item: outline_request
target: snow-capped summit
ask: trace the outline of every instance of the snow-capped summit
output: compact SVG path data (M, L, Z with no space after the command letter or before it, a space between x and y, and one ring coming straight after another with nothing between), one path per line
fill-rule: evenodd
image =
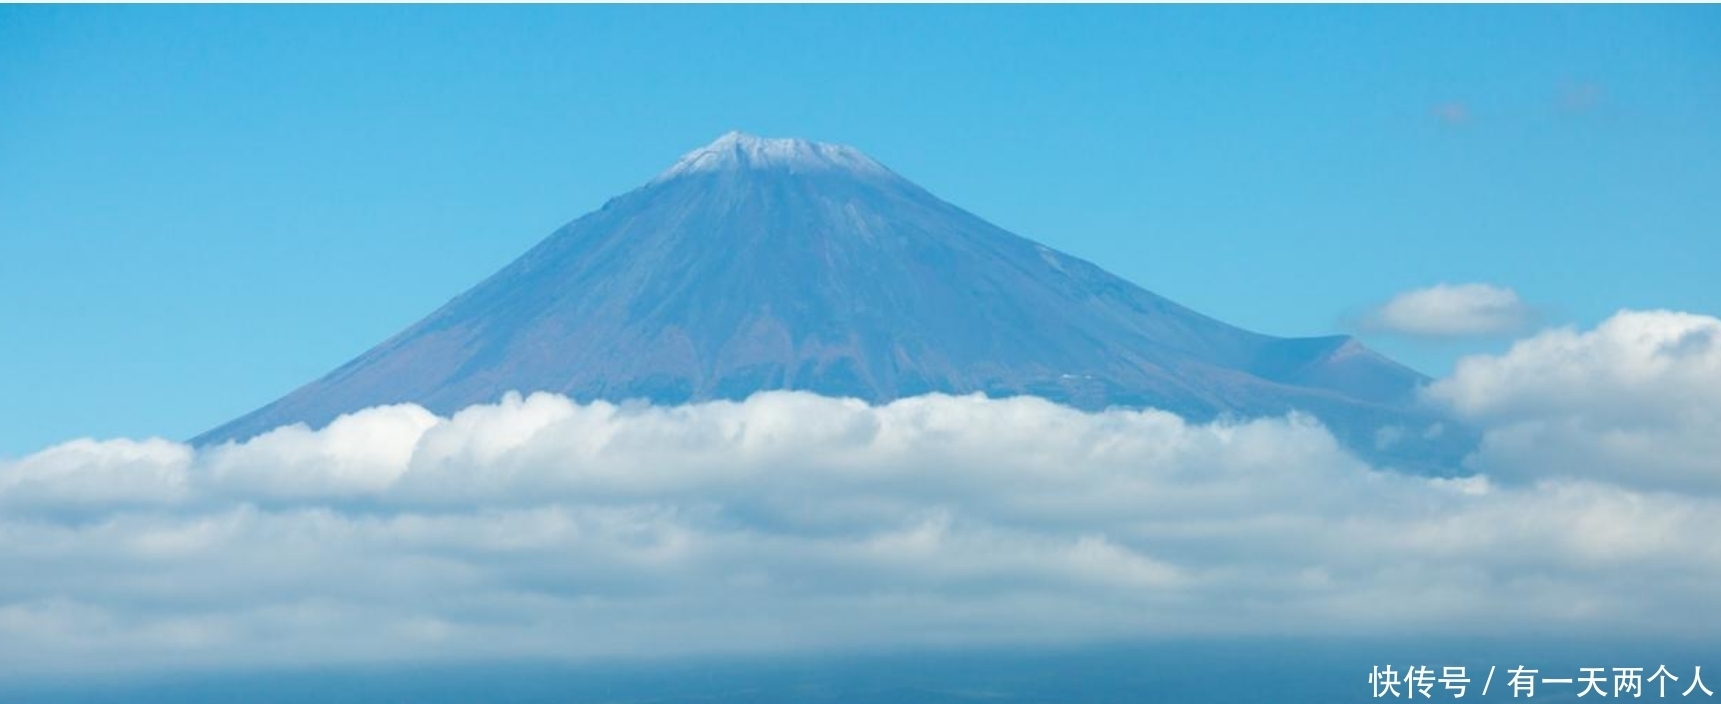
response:
M836 171L876 175L889 174L888 169L859 150L849 146L817 142L798 138L766 138L732 130L705 146L687 153L654 180L661 181L687 175L728 170L779 170L797 173Z
M743 398L758 391L790 389L880 403L930 392L1037 396L1084 409L1155 407L1196 419L1309 413L1356 449L1414 460L1437 457L1457 433L1421 434L1440 420L1416 404L1423 377L1346 337L1279 338L1244 330L1204 316L1069 255L1003 230L931 194L851 147L731 133L688 154L657 179L570 223L514 262L421 321L317 381L197 439L200 444L247 438L288 423L327 424L341 414L371 406L411 401L443 415L515 392L551 391L582 400L680 402ZM1382 428L1406 439L1382 447Z

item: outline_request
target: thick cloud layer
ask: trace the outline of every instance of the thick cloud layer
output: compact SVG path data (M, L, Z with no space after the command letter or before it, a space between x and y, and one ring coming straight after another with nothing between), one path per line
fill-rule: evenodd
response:
M1634 486L1688 490L1721 490L1721 320L1702 315L1658 311L1620 313L1591 331L1556 329L1516 343L1506 354L1462 359L1451 377L1434 383L1428 394L1486 430L1483 448L1471 461L1474 468L1499 477L1532 478L1554 475L1592 477Z
M1657 466L1688 479L1721 474L1699 431L1721 411L1714 318L1625 313L1592 332L1551 331L1499 357L1470 359L1429 394L1488 428L1477 469L1510 466L1509 478L1434 479L1374 470L1345 452L1319 424L1301 416L1199 426L1162 411L1083 413L1035 399L923 396L880 407L798 393L765 393L746 400L666 408L576 404L552 395L517 396L441 419L415 406L373 407L318 430L287 426L245 444L195 450L162 440L75 441L0 466L0 667L14 671L511 656L566 657L984 643L1035 643L1190 634L1554 632L1598 628L1647 633L1680 631L1721 617L1712 586L1721 574L1721 498L1641 481L1636 467ZM1651 433L1655 448L1604 439L1631 432ZM1582 467L1557 462L1558 452L1591 453Z

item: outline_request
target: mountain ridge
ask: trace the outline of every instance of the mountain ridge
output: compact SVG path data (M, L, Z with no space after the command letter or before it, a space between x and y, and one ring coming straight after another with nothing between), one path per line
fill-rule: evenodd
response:
M1343 335L1283 339L1243 330L1177 304L1088 262L1009 232L941 199L852 147L731 132L687 154L651 181L568 223L510 264L392 338L281 399L192 440L199 444L242 439L289 422L323 425L342 413L385 403L414 402L443 414L514 391L553 391L581 400L680 402L743 397L759 390L799 389L878 402L929 392L1037 395L1082 409L1154 406L1196 419L1310 411L1353 446L1367 452L1382 426L1428 426L1442 421L1415 404L1415 390L1428 379Z

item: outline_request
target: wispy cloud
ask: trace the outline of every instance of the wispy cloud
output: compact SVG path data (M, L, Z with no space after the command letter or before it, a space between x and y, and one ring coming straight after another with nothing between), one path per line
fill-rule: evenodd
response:
M1534 312L1512 289L1480 283L1442 284L1401 293L1365 314L1359 324L1361 330L1431 338L1452 338L1507 335L1520 332L1534 321Z
M1453 101L1437 104L1432 110L1433 115L1441 124L1454 127L1467 125L1471 122L1472 116L1468 105L1462 102Z
M1199 425L1160 411L1081 412L1032 398L920 397L880 406L785 391L740 401L639 409L533 394L438 417L412 405L366 409L318 430L288 426L244 444L197 449L161 440L76 441L0 465L0 671L352 662L400 659L769 651L939 643L1032 643L1169 634L1378 632L1473 633L1520 627L1662 633L1714 623L1721 613L1710 586L1721 577L1721 492L1674 492L1638 473L1645 467L1713 478L1721 473L1710 429L1721 416L1720 320L1670 313L1625 313L1591 331L1545 331L1501 356L1471 358L1428 394L1484 429L1488 441L1470 478L1436 479L1375 470L1344 451L1321 425L1301 416Z
M1606 91L1604 86L1598 83L1585 81L1566 83L1561 87L1558 101L1560 109L1569 113L1578 113L1591 111L1601 105L1606 96Z

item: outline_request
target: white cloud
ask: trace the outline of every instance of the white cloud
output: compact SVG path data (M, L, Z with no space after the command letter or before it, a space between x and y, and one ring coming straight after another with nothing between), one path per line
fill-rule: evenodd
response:
M1422 337L1445 338L1505 335L1522 331L1534 320L1533 312L1512 289L1477 283L1451 285L1442 283L1431 287L1401 293L1368 313L1361 322L1364 330Z
M0 509L16 511L35 507L50 507L71 511L99 509L128 504L172 503L184 494L188 480L186 469L193 454L189 447L158 439L141 441L117 440L101 442L82 438L47 449L10 465L0 465Z
M922 644L1038 643L1183 634L1540 632L1682 633L1721 618L1711 587L1721 572L1721 495L1668 492L1631 474L1671 445L1700 451L1698 431L1717 411L1714 319L1656 313L1623 315L1591 332L1545 332L1500 357L1468 360L1430 392L1488 429L1480 476L1440 480L1374 470L1344 451L1320 425L1303 416L1198 425L1161 411L1084 413L1032 398L918 397L878 407L792 392L672 408L577 404L553 395L516 396L441 419L409 405L368 409L320 430L286 428L244 444L194 450L167 441L76 441L0 466L0 672L432 659L781 651ZM1536 459L1491 475L1516 427L1553 428L1570 416L1586 431L1633 423L1659 441L1592 455L1582 468ZM1561 431L1532 442L1588 454L1599 440Z
M1494 475L1539 477L1554 473L1595 478L1652 488L1721 489L1721 320L1694 314L1657 311L1619 313L1590 331L1554 329L1518 342L1504 355L1470 357L1460 361L1451 377L1432 384L1427 393L1486 430L1482 448L1473 461L1477 468Z

